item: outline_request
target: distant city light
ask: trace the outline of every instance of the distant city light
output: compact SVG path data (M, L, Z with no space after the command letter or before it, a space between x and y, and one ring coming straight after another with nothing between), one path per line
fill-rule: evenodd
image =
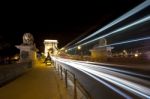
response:
M68 50L65 50L66 53Z
M136 57L140 56L136 53L133 55Z
M17 55L13 57L15 58L13 59L18 60L19 58L19 56Z

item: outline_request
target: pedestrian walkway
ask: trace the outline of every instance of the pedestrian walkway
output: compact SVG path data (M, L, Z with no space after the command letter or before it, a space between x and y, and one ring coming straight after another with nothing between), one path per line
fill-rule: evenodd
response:
M45 66L40 65L35 67L30 71L29 71L23 75L19 77L15 80L7 84L0 88L0 99L72 99L67 93L67 89L66 89L63 81L61 80L60 79L54 70L54 68L52 67Z

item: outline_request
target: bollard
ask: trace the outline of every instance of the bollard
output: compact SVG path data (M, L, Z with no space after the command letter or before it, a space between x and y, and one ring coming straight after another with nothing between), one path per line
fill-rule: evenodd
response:
M60 67L58 63L58 74L59 76Z
M67 76L67 70L65 70L65 81L66 89L68 87Z
M73 75L73 79L74 87L74 99L77 99L77 95L76 84L76 80L75 75Z
M60 72L61 80L63 80L62 70L62 66L60 66Z

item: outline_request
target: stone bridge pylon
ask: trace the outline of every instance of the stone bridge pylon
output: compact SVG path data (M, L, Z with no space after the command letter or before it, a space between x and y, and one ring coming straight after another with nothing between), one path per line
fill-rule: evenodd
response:
M23 36L23 43L20 45L16 45L17 48L20 49L20 58L19 62L25 62L30 61L34 62L36 59L36 53L37 49L35 44L34 41L33 35L30 33L25 33Z

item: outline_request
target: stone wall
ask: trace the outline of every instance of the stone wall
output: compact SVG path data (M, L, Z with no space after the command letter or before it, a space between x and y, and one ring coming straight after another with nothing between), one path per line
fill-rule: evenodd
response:
M20 63L5 65L1 65L0 68L0 86L9 81L14 79L20 75L26 72L32 68L32 63L30 62L23 62L25 63Z

